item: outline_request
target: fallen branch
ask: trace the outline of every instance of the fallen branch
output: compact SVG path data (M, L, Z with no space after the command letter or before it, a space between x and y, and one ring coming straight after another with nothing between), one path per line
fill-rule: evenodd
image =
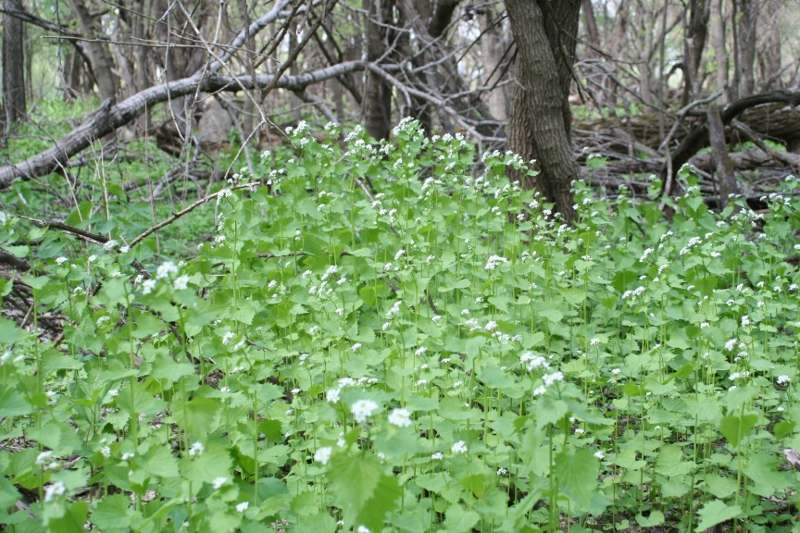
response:
M720 114L722 124L727 125L740 114L749 109L760 105L774 103L782 103L794 106L800 105L800 91L781 90L772 92L750 96L733 102L725 107ZM669 161L671 169L678 169L701 149L708 145L709 135L707 124L703 123L692 130L675 151ZM663 185L662 194L671 195L674 182L669 184L666 179L667 165L662 170Z
M273 76L267 75L232 77L221 76L214 73L199 73L192 76L146 89L113 106L109 99L93 117L64 136L51 147L21 163L0 167L0 189L8 187L17 177L28 180L47 175L66 165L69 159L89 146L92 142L105 136L130 122L155 104L197 92L215 93L220 91L237 92L243 88L249 90L256 86L265 87L269 86L296 91L303 91L310 85L351 72L362 70L366 67L362 61L352 61L295 76L283 76L277 79Z

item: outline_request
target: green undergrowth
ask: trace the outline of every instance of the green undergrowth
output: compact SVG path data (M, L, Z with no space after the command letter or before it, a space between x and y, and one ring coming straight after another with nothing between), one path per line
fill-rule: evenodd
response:
M145 214L128 214L132 204L109 196L108 207L70 215L70 223L107 235L114 241L92 244L55 229L41 229L12 214L3 215L0 246L31 263L32 270L16 279L0 278L0 293L8 303L16 291L33 296L34 306L0 319L0 473L0 521L8 531L306 531L506 532L664 529L699 532L718 524L727 530L793 531L798 477L783 459L783 449L800 448L798 392L798 273L795 233L800 226L796 179L770 198L767 215L732 206L719 215L708 211L696 187L670 204L671 221L664 218L656 202L632 200L625 190L613 201L595 198L585 184L574 185L578 222L567 227L533 191L524 191L505 177L506 167L529 168L514 155L494 153L475 163L474 147L460 138L423 136L415 122L402 122L390 144L371 145L359 129L320 145L303 125L289 134L295 151L275 155L273 171L262 176L236 175L157 245L156 233L129 247L144 228ZM63 334L46 333L53 322L63 326ZM679 178L693 180L690 167Z

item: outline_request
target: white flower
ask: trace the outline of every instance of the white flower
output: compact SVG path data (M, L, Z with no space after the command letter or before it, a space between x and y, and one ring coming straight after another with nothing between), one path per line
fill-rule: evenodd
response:
M97 258L97 256L95 255L90 255L87 260L88 260L89 264L90 263L94 262Z
M725 345L725 350L729 351L733 351L737 344L738 340L734 338L735 339L730 339Z
M411 425L411 413L407 409L401 408L397 408L392 411L388 417L389 423L398 427L407 427Z
M707 322L703 322L700 324L700 328L703 329L704 329L710 326L711 325Z
M600 339L598 338L594 338L590 340L590 346L598 346L600 342Z
M553 383L564 380L563 372L558 371L551 374L546 375L542 378L546 386L550 387Z
M247 500L236 505L236 508L237 512L242 513L247 510L249 506L249 502Z
M233 339L235 335L233 332L229 331L224 334L222 339L222 343L225 345L229 344L232 339Z
M135 454L128 452L125 453L123 453L121 457L121 460L126 461L133 458Z
M415 356L422 356L426 353L427 349L425 346L418 348L415 352Z
M486 324L485 329L487 331L491 331L498 327L498 325L494 320L490 321Z
M119 243L115 240L112 239L103 244L103 249L106 251L110 251L114 249L118 244Z
M352 347L352 351L354 352L358 350L358 349L362 347L362 344L360 343L355 343Z
M744 315L741 319L741 326L744 327L750 325L750 319L748 315Z
M363 525L359 525L356 531L358 532L356 533L371 533L369 529L365 526Z
M130 251L130 246L125 245L125 246L120 247L119 250L120 253L126 253Z
M612 369L612 375L616 376L620 374L621 373L621 369L620 368L619 368Z
M100 451L101 453L104 457L109 458L111 455L111 450L109 446L103 446Z
M363 399L355 402L351 408L351 412L357 422L362 423L378 409L378 404L371 400Z
M53 497L59 495L63 495L65 492L65 486L62 481L58 481L45 487L45 502L49 502L52 501Z
M788 375L780 375L776 380L778 384L780 384L789 383L791 379Z
M156 279L160 279L168 277L170 273L177 273L178 269L176 265L171 261L165 261L157 268Z
M594 456L599 459L601 460L604 459L605 456L604 456L603 452L598 450L598 451L594 453Z
M546 387L542 385L534 389L532 394L535 397L545 394L547 389Z
M111 397L115 397L118 396L119 393L117 389L110 389L107 394Z
M327 391L326 396L326 400L330 403L335 403L339 402L341 389L337 388L335 389L331 389Z
M57 265L60 265L69 260L68 259L67 257L61 256L62 257L58 257L55 261Z
M454 443L451 447L452 454L453 453L467 453L468 449L466 445L465 441L461 440Z
M499 469L498 467L497 474L499 476L504 476L508 475L508 471L506 468L500 467Z
M186 289L188 285L189 277L188 275L183 275L175 279L174 284L174 289L177 290L182 290Z
M431 459L434 460L442 460L443 456L442 452L435 452L435 453L431 455Z
M326 466L331 456L332 452L332 447L321 447L315 452L314 456L314 460L321 463Z
M532 354L531 352L525 352L520 357L520 361L523 365L527 364L527 370L532 371L537 368L549 368L549 364L544 357Z
M156 280L154 279L146 279L142 284L142 291L144 295L150 294L155 286L156 284Z
M221 487L227 482L228 478L226 477L216 477L212 482L212 486L215 490L220 488Z
M49 450L39 453L36 459L35 464L39 465L43 465L49 462L53 454L53 452Z
M585 432L585 430L581 428L576 428L574 431L575 434L584 434Z
M195 441L191 446L189 450L189 455L192 456L203 454L204 448L203 444L198 441Z
M494 255L492 255L487 261L485 268L487 271L491 271L495 269L497 264L506 263L509 261L505 257Z

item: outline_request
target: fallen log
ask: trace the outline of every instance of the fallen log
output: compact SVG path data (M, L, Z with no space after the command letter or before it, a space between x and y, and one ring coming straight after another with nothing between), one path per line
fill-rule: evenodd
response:
M54 146L18 164L0 167L0 188L6 188L17 178L28 180L49 174L67 165L69 159L86 148L93 142L127 124L157 103L199 92L213 93L223 91L234 92L269 86L297 91L303 90L310 85L348 73L365 69L365 64L360 61L352 61L294 76L282 76L276 80L269 75L230 77L200 72L190 77L156 86L144 90L115 105L108 99L95 115L56 142Z

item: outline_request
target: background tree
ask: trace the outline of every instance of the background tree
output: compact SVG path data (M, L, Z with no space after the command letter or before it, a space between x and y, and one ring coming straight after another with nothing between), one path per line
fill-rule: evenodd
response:
M22 21L9 13L22 11L21 0L4 0L3 7L6 12L3 16L3 36L2 40L3 52L2 58L3 74L3 100L6 122L9 126L25 118L27 108L26 104L25 81L24 29Z

